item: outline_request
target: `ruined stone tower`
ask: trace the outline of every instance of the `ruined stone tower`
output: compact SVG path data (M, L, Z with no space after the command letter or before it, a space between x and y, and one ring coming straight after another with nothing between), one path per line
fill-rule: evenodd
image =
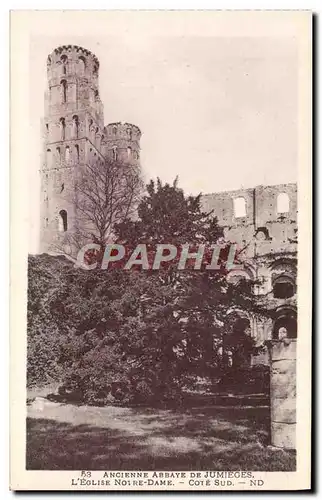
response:
M45 93L45 114L43 126L43 160L41 168L41 213L40 236L40 252L55 251L65 236L76 231L78 214L71 200L79 169L97 158L109 158L137 165L139 164L140 142L141 132L137 126L127 123L115 123L104 126L104 113L99 91L99 62L96 56L88 50L75 45L66 45L56 48L47 58L47 71L48 87Z

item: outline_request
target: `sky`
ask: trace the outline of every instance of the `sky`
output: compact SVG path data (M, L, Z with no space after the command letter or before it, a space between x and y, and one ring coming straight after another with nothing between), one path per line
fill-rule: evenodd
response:
M130 122L139 126L142 132L141 147L141 160L145 180L158 177L171 182L178 174L180 186L188 193L208 193L250 187L262 184L297 182L297 116L298 64L296 38L284 36L195 36L159 36L149 32L90 36L33 36L30 41L30 143L31 147L30 180L35 188L39 182L39 173L41 148L40 121L44 114L44 92L46 88L46 59L53 49L62 44L78 44L92 51L100 61L99 82L100 94L104 107L105 124L118 121ZM30 240L31 252L37 245L39 210L37 197L29 202L33 220Z

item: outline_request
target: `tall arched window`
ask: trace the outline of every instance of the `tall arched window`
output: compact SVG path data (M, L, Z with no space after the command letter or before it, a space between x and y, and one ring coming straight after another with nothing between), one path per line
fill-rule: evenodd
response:
M61 80L61 91L62 99L62 103L66 103L67 101L67 81L65 80Z
M234 205L234 216L237 218L246 216L246 202L245 198L241 197L240 197L233 199Z
M76 156L76 160L79 161L80 156L79 153L79 145L76 144L75 147Z
M79 132L79 119L77 115L74 115L73 118L73 136L74 138L78 138Z
M60 163L61 159L61 152L60 147L57 147L56 150L56 154L58 162Z
M90 140L92 140L93 130L93 121L94 120L90 119L89 124L89 134Z
M51 149L48 148L46 154L46 162L48 167L51 167L52 165L52 154Z
M132 155L132 149L133 148L129 147L127 149L127 155L128 159L131 159Z
M287 193L283 192L284 193L279 193L277 199L277 212L280 213L288 213L289 211L289 207L290 203L289 196Z
M67 61L68 59L66 55L62 55L61 57L62 67L62 73L65 75L67 72Z
M85 73L86 65L86 61L84 56L80 56L78 61L79 67L79 73L80 75L84 75Z
M65 118L60 118L61 137L61 140L65 140L65 131L66 127Z
M68 163L69 163L70 159L70 150L69 146L66 146L65 153L65 162Z
M65 210L61 210L59 213L59 228L58 228L60 232L66 232L68 228L68 222L67 211Z

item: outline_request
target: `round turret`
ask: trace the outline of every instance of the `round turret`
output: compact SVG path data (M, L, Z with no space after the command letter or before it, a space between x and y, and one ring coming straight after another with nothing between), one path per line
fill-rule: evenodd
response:
M75 76L86 78L98 82L99 62L96 56L88 50L76 45L64 45L55 49L47 58L47 73L49 84L53 84L52 80L59 79L64 77Z
M138 126L128 123L117 122L108 124L104 129L104 142L101 143L104 148L104 155L115 160L122 161L128 163L139 164L140 154L140 144L141 132Z

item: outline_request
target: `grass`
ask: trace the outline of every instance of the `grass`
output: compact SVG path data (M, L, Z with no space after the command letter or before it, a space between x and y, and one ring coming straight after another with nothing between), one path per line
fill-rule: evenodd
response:
M27 469L41 470L221 470L284 471L292 471L296 469L296 459L295 452L276 449L268 446L269 410L268 406L243 406L241 402L234 406L214 405L165 410L159 409L107 407L103 408L54 403L47 401L42 408L33 403L28 408L27 431Z

